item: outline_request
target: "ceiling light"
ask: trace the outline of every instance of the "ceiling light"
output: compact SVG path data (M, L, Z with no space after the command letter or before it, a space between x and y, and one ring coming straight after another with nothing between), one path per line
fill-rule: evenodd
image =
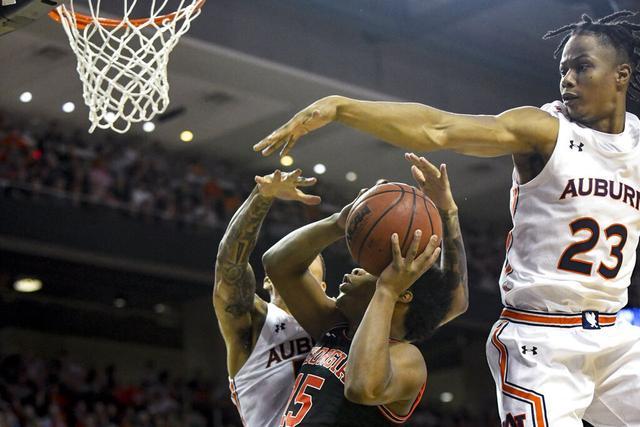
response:
M453 401L454 397L454 395L450 392L444 392L440 394L440 398L441 402L446 403Z
M353 182L357 180L357 175L355 172L351 171L350 171L346 173L345 177L347 181Z
M143 130L148 133L151 132L153 132L155 129L155 124L152 122L145 122L143 125Z
M31 278L22 278L14 281L14 289L19 292L34 292L39 291L42 287L42 283L39 279Z
M313 171L317 174L323 174L326 172L326 168L324 164L318 163L313 167Z
M294 163L294 159L290 156L289 155L285 155L280 158L280 162L282 166L290 166Z
M192 132L188 130L185 130L180 133L180 137L181 141L186 142L190 142L193 140L194 136L193 132Z
M167 306L161 303L159 303L154 305L154 310L157 314L161 314L166 312L167 310Z
M62 109L65 113L70 113L74 111L75 110L75 106L73 102L67 102L63 104Z
M32 99L33 98L31 92L25 91L19 96L19 100L24 103L29 103Z

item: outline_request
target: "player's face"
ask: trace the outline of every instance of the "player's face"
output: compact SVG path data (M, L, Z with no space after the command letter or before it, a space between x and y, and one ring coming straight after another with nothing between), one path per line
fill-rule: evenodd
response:
M614 48L594 35L586 34L572 36L564 47L560 64L560 89L563 101L571 118L586 125L591 125L601 120L609 118L616 111L618 98L616 93L619 89L616 83L618 64L617 52Z
M378 277L371 274L360 268L355 268L351 273L343 275L343 281L339 286L340 293L336 300L336 307L348 316L348 314L359 315L363 315L367 308L376 288L376 284Z

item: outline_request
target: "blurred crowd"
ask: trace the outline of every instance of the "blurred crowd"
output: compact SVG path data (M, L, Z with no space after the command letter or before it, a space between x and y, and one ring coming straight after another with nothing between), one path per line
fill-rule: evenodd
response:
M88 367L68 355L47 359L20 354L0 355L0 427L241 427L241 422L229 397L227 385L198 379L185 380L173 378L165 371L157 369L149 362L138 380L124 381L118 376L117 366L108 366L103 369ZM424 401L416 410L407 426L436 427L496 427L498 423L494 408L490 408L481 416L473 416L468 411L433 410Z
M109 366L102 370L87 367L68 356L46 360L31 356L13 354L4 356L0 355L0 427L211 427L215 426L240 427L237 416L225 390L217 389L210 383L198 378L189 380L172 379L167 372L154 370L151 365L144 371L140 380L135 382L124 382L118 377L116 366Z
M10 126L6 114L0 113L0 190L7 196L17 198L47 197L52 200L79 205L84 204L102 205L145 220L162 221L173 224L220 229L224 226L254 186L253 174L219 160L210 160L206 165L199 157L166 151L158 142L110 137L94 138L90 144L83 132L63 132L57 122L39 122L21 123L12 118ZM275 204L270 223L301 224L320 217L319 208L293 204Z

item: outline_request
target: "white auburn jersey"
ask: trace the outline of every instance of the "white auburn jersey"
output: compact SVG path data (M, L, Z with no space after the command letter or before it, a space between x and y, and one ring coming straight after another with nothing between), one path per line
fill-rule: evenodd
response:
M612 314L627 305L627 291L635 264L640 218L640 122L635 115L626 112L624 132L617 134L606 134L571 121L562 102L556 101L541 108L559 119L559 131L555 149L543 170L531 181L519 185L515 170L511 195L511 211L513 228L507 237L506 258L500 280L502 303L509 307L546 312L576 313L591 310Z
M299 367L313 347L313 341L293 317L272 303L268 303L266 318L254 349L245 363L233 378L229 378L232 399L246 427L270 427L277 426L288 402Z

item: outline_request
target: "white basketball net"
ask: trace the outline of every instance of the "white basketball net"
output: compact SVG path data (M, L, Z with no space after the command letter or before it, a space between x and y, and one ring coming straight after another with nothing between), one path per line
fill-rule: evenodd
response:
M116 18L122 21L113 27L99 24L101 0L87 0L91 19L83 29L75 13L73 0L67 9L63 4L57 9L73 50L78 59L77 70L83 85L84 103L89 107L90 133L97 127L123 133L128 131L132 123L151 121L156 115L165 111L169 103L167 69L169 55L181 36L190 28L191 21L200 15L202 0L181 0L176 10L164 10L169 0L143 0L151 3L150 14L144 22L130 17L137 0L123 0L123 16ZM173 12L173 16L166 19L158 18Z

